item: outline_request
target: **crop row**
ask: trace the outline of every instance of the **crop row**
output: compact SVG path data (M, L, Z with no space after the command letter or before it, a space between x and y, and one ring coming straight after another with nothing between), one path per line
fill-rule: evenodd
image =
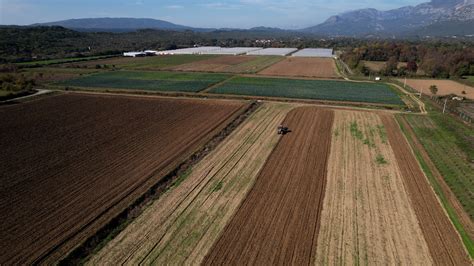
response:
M289 79L267 78L237 77L210 91L213 93L224 94L251 95L256 96L277 97L311 99L362 102L402 105L403 103L399 96L386 84L338 81L322 80L301 80Z

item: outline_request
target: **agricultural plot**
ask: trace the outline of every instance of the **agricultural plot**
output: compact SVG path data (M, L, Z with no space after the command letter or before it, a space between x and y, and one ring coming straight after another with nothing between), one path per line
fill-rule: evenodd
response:
M473 87L450 80L420 79L407 79L407 85L418 91L428 95L433 95L430 90L430 86L434 85L438 87L437 95L444 95L455 94L459 96L468 98L474 100L474 87ZM403 79L398 79L399 82L403 83L406 81Z
M243 73L255 73L283 59L279 56L220 56L218 57L193 63L180 65L175 67L169 68L169 70L186 71L209 72Z
M470 146L462 143L469 140L465 140L453 134L449 127L441 127L430 118L423 116L413 116L405 116L406 120L413 129L418 138L428 153L431 159L435 164L447 183L458 198L471 218L474 219L474 168L469 157L464 151L460 149L459 145L465 145ZM467 131L468 136L474 136L473 130L461 124L452 126L460 127ZM472 150L474 145L470 144Z
M407 192L404 188L403 180L394 155L387 138L387 134L381 120L375 113L347 111L336 111L332 135L331 152L329 158L326 195L321 216L321 224L318 241L316 243L316 265L392 265L396 264L411 265L434 264Z
M89 261L90 265L113 264L136 264L140 263L160 265L168 264L181 265L186 264L199 265L210 249L253 185L260 170L278 141L279 137L274 131L292 107L286 104L265 103L211 153L182 178L176 186L152 205L139 217Z
M331 140L331 129L334 115L333 111L319 109L311 107L301 107L290 112L284 122L293 131L281 139L262 169L254 186L203 262L204 265L214 264L219 265L259 265L266 264L270 265L281 264L307 265L315 261L313 244L317 239L320 223L320 215L325 191L327 162Z
M388 85L384 84L340 81L318 80L303 80L272 78L264 78L236 77L209 91L212 93L257 96L308 99L336 101L361 102L382 104L401 105L405 104L400 98Z
M301 77L307 77L330 78L337 78L339 77L336 71L336 67L334 59L330 58L322 58L290 57L271 66L258 73L264 75L284 76Z
M414 209L433 260L437 265L471 265L471 261L458 233L446 214L427 178L421 169L419 164L400 128L392 115L381 115L382 122L386 129L389 142L391 145L399 168L401 172L405 189L408 191L412 205Z
M31 264L36 263L53 264L86 239L128 206L224 127L246 107L243 103L231 101L209 101L110 96L101 96L66 94L15 105L0 107L0 123L5 130L0 130L0 158L2 162L0 166L0 218L2 222L0 226L0 264Z
M199 73L160 72L151 72L117 71L112 72L107 72L66 81L57 84L65 86L70 86L92 88L109 88L133 90L167 91L190 92L197 92L226 79L230 77L229 75L221 74Z
M84 62L76 63L72 63L60 65L60 67L73 68L89 68L96 69L97 67L104 68L114 68L130 70L158 70L175 66L182 64L185 64L202 60L210 59L217 56L211 55L185 55L168 55L145 57L139 57L135 58L129 57L118 57L107 59Z

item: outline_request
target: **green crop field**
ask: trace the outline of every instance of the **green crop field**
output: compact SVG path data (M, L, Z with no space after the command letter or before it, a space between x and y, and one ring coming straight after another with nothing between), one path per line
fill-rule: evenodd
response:
M407 120L439 171L453 192L459 200L471 218L474 218L474 167L472 163L474 159L474 129L438 112L430 112L430 116L418 116L414 115L406 116Z
M195 73L165 72L147 72L143 71L139 72L131 71L115 71L111 72L106 72L87 76L58 83L57 84L65 86L70 86L96 88L111 88L135 90L169 91L198 92L214 84L229 78L229 75L221 74Z
M256 96L277 97L311 99L358 102L377 103L399 105L403 105L403 102L394 90L385 84L340 81L318 80L298 80L294 79L262 78L237 77L211 90L211 93L224 94L231 94Z

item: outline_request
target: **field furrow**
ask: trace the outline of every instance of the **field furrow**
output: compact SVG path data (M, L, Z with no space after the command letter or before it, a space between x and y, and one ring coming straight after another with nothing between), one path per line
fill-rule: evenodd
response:
M432 260L428 248L406 190L404 188L401 173L397 166L395 156L388 142L385 130L379 117L374 113L350 111L336 111L328 170L328 178L326 195L321 220L321 226L316 248L317 265L333 265L337 264L348 265L376 265L399 264L412 265L431 264Z
M131 97L86 95L60 95L32 102L0 108L1 118L2 129L0 140L1 153L0 180L2 184L0 202L1 216L0 263L26 263L58 260L91 235L140 196L221 129L241 111L244 104L236 102L219 103L203 101ZM31 130L23 131L24 125L29 125Z
M392 116L386 115L381 116L383 123L387 129L387 134L389 141L393 148L396 160L402 174L404 185L408 192L413 206L432 257L435 264L440 265L471 265L471 262L463 245L460 237L452 224L424 174L421 169L407 141L403 135L397 123Z
M196 264L200 263L253 185L257 175L279 138L276 132L276 128L292 107L285 104L268 104L264 105L255 113L202 162L195 166L182 183L178 185L153 204L139 217L89 261L90 264L135 264L139 263L168 264Z
M293 131L282 138L263 168L254 186L203 262L205 265L242 264L309 264L314 258L314 251L313 244L316 240L319 229L319 220L325 190L327 157L330 148L331 130L333 119L333 111L311 107L304 107L293 110L288 115L284 123Z

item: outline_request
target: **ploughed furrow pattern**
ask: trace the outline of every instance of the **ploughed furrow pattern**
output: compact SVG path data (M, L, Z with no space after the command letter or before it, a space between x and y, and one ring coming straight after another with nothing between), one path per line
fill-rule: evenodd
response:
M327 163L331 140L331 131L334 115L333 111L309 107L301 107L290 112L284 122L292 131L283 137L265 164L254 186L229 224L204 260L204 265L245 264L265 265L278 264L310 264L314 259L314 243L317 239L320 216L325 190Z
M387 115L381 115L382 120L387 130L388 138L392 146L400 169L402 173L404 184L409 193L410 198L434 262L436 265L471 265L471 262L458 234L448 218L423 172L422 171L409 145L393 116Z
M0 161L0 221L0 264L28 264L34 262L55 262L90 236L185 159L217 132L243 108L243 103L226 101L221 102L133 97L64 94L22 104L0 107Z
M287 104L277 103L265 103L203 160L197 164L182 182L164 195L152 205L88 262L92 265L111 265L124 264L135 265L139 263L161 265L197 265L201 262L239 206L253 185L260 170L280 138L276 133L276 128L284 119L286 115L293 107Z
M355 111L336 111L333 132L331 151L328 164L327 185L317 245L317 265L415 265L432 264L432 259L407 192L404 188L401 173L397 166L395 156L386 138L385 129L378 115L374 113Z

